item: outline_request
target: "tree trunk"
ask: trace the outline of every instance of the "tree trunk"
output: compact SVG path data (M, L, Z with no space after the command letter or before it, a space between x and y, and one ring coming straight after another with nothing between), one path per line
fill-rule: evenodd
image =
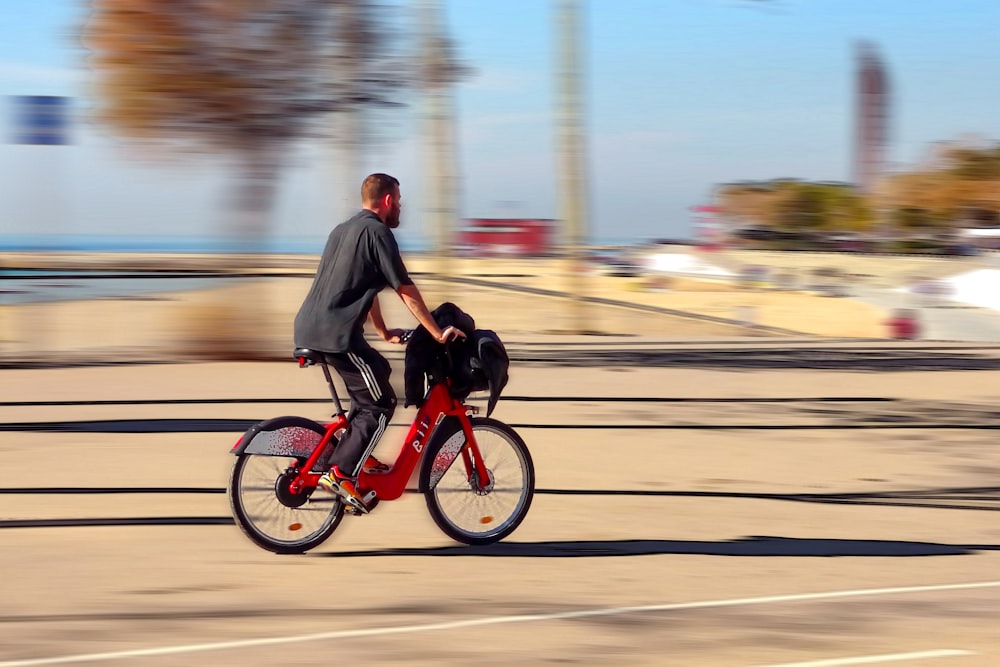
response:
M252 277L220 280L211 298L184 313L185 334L180 351L181 355L189 358L228 359L252 359L273 358L292 347L291 341L275 334L274 318L267 279ZM239 154L241 160L225 221L223 251L229 255L219 266L241 273L252 274L271 265L267 253L272 250L270 232L281 161L277 149L249 149Z
M263 253L271 250L270 235L273 212L277 192L280 163L277 150L273 148L257 148L241 152L239 170L236 181L224 239L227 251L238 253Z

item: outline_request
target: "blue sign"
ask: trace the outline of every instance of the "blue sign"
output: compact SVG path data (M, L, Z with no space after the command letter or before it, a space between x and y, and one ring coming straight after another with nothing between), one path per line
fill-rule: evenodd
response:
M13 100L15 107L15 130L14 143L36 145L64 145L69 143L67 133L69 110L69 98L57 96L15 96Z

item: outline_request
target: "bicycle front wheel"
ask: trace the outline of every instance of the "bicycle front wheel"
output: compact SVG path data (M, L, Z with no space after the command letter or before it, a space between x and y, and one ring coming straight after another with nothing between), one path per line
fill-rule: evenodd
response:
M304 490L300 495L291 494L288 486L295 476L301 461L284 457L268 455L243 454L238 456L233 468L230 482L229 497L236 523L252 541L266 550L284 554L304 552L320 544L335 531L344 515L344 505L336 496L325 493L312 494L313 489Z
M455 541L471 545L481 545L496 542L511 534L521 523L529 510L534 490L534 474L533 463L526 445L517 433L504 423L488 418L472 418L471 423L481 460L475 460L469 455L471 448L466 445L455 455L453 438L460 437L460 430L451 438L441 438L433 450L426 453L421 473L421 485L430 514L440 529ZM479 470L484 466L490 483L484 486L479 483Z

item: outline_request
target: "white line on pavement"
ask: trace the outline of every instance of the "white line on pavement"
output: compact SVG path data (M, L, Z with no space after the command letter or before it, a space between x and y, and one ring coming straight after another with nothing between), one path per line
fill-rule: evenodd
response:
M437 623L397 626L286 636L128 650L103 653L82 654L26 659L0 662L0 667L32 667L48 665L119 660L129 658L159 656L305 642L442 631L503 624L537 622L617 615L779 603L800 602L859 597L978 589L1000 587L1000 581L852 590L678 603L604 608L540 614L497 616Z
M803 662L774 664L759 667L841 667L902 661L907 660L916 660L974 655L973 652L963 650L947 649L868 656L861 656L849 658L827 659Z

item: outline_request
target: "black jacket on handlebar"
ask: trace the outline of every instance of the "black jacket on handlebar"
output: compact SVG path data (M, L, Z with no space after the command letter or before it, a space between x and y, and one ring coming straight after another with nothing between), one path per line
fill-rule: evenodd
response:
M404 374L404 406L421 405L430 386L447 378L451 379L451 393L456 399L465 400L472 391L490 390L487 415L491 414L502 390L508 381L509 359L503 344L494 331L476 329L474 319L451 302L445 302L431 312L439 327L455 326L468 337L449 343L447 353L444 345L437 342L423 326L416 328L406 347Z

